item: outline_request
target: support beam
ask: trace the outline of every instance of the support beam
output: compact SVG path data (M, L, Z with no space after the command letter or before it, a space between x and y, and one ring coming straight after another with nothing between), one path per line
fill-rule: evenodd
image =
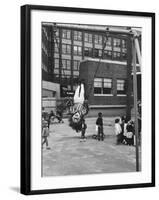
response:
M131 103L132 97L131 95L132 91L132 75L131 77L132 69L132 39L130 37L125 41L127 41L126 46L127 44L127 83L126 81L127 89L126 87L127 91L127 102L126 115L127 119L131 119L131 105L132 101Z
M139 147L138 132L138 115L137 100L137 82L136 67L136 53L135 40L133 40L133 87L134 99L134 103L135 119L135 138L136 154L136 171L139 171L139 150L138 145Z

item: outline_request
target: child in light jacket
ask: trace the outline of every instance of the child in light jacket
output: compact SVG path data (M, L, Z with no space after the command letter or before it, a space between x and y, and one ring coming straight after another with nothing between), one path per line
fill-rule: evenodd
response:
M116 143L117 145L121 143L122 141L122 130L120 124L120 120L119 119L115 119L115 129L116 139Z

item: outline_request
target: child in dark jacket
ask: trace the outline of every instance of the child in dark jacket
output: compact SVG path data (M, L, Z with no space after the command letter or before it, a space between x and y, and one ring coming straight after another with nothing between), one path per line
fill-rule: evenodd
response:
M103 127L103 121L102 114L100 111L98 114L98 117L96 121L96 125L98 126L98 133L97 137L99 141L102 140L103 142L104 138Z
M127 133L126 137L127 145L134 145L134 129L133 122L130 120L127 125L126 130L127 128Z

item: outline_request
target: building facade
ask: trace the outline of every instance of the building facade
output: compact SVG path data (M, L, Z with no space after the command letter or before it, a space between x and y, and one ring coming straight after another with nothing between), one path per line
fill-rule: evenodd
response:
M42 79L49 82L58 83L60 86L60 97L65 97L67 91L74 91L76 82L80 76L85 77L84 72L88 67L87 74L86 80L93 82L93 88L90 102L92 105L111 105L112 102L117 101L112 105L126 105L130 100L124 100L130 98L131 92L126 93L126 87L132 87L131 83L132 65L132 53L131 39L126 36L122 30L127 30L127 27L115 27L122 33L110 34L108 28L101 26L84 25L66 24L44 23L42 25ZM101 64L97 74L93 81L90 76L94 70L93 66L96 66L100 62ZM120 74L119 78L114 76ZM105 98L105 96L109 96L111 98ZM117 100L113 100L115 95ZM89 62L91 58L92 62ZM141 44L141 37L140 42Z

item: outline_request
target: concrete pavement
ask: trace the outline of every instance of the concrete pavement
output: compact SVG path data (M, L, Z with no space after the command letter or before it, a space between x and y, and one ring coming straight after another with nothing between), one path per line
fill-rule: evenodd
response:
M115 145L116 139L114 132L114 118L104 118L104 127L105 141L99 141L92 138L92 135L96 133L95 130L95 118L86 118L87 127L86 134L87 140L84 142L80 142L80 133L77 133L68 126L68 120L64 118L64 123L62 124L55 123L50 126L50 135L48 139L49 141L50 150L48 150L44 147L42 151L42 176L52 176L75 175L87 174L108 173L133 172L135 172L135 147L131 146L123 145Z

